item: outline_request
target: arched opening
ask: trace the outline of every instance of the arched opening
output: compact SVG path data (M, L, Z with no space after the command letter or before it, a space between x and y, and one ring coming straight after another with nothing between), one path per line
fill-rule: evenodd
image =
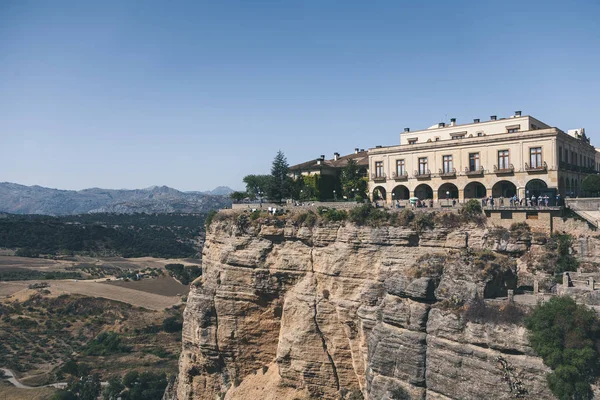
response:
M439 187L438 192L438 200L440 201L448 199L458 199L459 192L457 186L451 183L444 183Z
M547 183L540 179L533 179L526 183L526 195L527 197L531 197L532 195L538 197L544 192L546 192L548 188Z
M569 195L570 196L574 196L576 191L576 186L575 179L573 178L571 178L571 189Z
M409 190L406 186L402 185L398 185L393 189L392 194L392 199L395 200L405 200L409 199L410 195L410 191Z
M431 187L429 185L425 184L419 184L415 189L414 193L415 197L419 198L420 200L431 199L433 198L433 191Z
M562 176L559 180L559 192L563 197L565 193L565 181L563 177Z
M482 183L478 182L471 182L465 186L464 193L464 197L469 199L473 198L477 199L486 197L487 195L487 191L485 187Z
M492 188L492 195L494 198L503 197L507 198L515 195L517 190L515 185L509 181L504 180L496 183Z
M373 201L384 200L386 200L386 190L382 186L378 186L374 188L373 193Z

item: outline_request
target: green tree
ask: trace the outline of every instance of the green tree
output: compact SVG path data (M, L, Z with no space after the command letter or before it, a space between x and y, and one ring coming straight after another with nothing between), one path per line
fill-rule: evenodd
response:
M245 199L248 195L246 192L235 191L231 193L230 193L229 197L235 202L239 202Z
M537 307L526 321L526 326L529 331L529 339L532 347L535 351L553 371L547 377L550 389L560 400L583 400L592 398L591 384L595 382L600 373L600 358L598 353L600 333L600 322L594 311L583 305L576 304L574 300L566 296L554 297L547 302Z
M122 383L125 387L121 394L121 398L124 400L161 400L168 382L165 374L156 374L149 372L144 372L140 373L136 371L130 371L123 378Z
M280 150L275 157L272 164L271 173L272 178L269 190L269 198L274 201L279 202L288 197L289 198L292 179L288 176L289 170L289 166L286 158L283 152Z
M79 400L96 400L101 390L100 378L98 374L94 374L90 376L83 376L78 379L74 379L70 380L67 386L66 390L76 396L75 398Z
M347 164L342 170L340 178L341 185L343 194L349 198L355 198L356 196L365 197L367 190L367 182L363 178L360 173L358 165L354 159L350 159Z
M581 183L581 188L586 194L591 195L598 195L600 192L600 175L593 174L595 175L589 175L584 178Z
M266 196L270 189L272 181L272 175L248 175L243 178L243 181L246 185L246 192L249 197L254 198L258 197L259 195Z
M119 376L111 376L108 380L108 384L104 390L102 394L103 396L103 400L118 400L121 396L122 391L125 389L125 386L123 385Z

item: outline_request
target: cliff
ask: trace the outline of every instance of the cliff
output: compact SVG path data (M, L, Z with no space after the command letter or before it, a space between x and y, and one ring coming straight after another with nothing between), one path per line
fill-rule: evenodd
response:
M231 212L219 215L208 229L203 256L203 275L192 286L184 316L183 345L177 380L165 395L166 399L404 399L553 399L544 377L548 370L528 345L525 328L520 324L521 308L500 298L516 287L517 258L506 256L507 250L518 254L527 248L517 239L508 244L493 238L486 227L468 223L456 228L415 229L409 226L366 227L346 222L327 222L311 227L294 218L248 221Z

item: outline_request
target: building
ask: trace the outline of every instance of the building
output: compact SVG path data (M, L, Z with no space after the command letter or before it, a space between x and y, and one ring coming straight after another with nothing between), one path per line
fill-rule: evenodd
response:
M368 153L363 149L355 148L354 153L343 156L336 152L334 155L333 159L326 160L323 154L319 158L289 167L290 174L295 179L301 176L314 175L328 175L336 177L339 177L342 169L346 166L350 160L354 160L366 178L369 166Z
M380 146L368 150L369 182L369 192L372 199L382 198L389 202L415 197L437 201L448 199L462 200L492 196L496 198L516 195L520 198L543 194L554 199L557 192L566 197L579 195L582 180L586 175L600 171L600 154L591 144L583 128L570 130L566 133L531 116L524 116L518 111L510 118L499 118L492 116L486 122L476 119L471 123L459 125L454 117L449 124L439 123L427 129L413 132L407 127L400 135L400 145L386 147Z

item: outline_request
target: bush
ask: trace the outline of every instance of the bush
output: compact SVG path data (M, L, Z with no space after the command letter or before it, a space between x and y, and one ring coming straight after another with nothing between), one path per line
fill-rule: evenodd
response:
M319 212L323 217L326 221L343 221L347 219L348 215L346 211L342 210L338 210L334 208L329 208L331 209L321 209Z
M519 222L517 223L513 223L510 228L510 233L512 237L517 238L531 233L531 229L529 225L527 223L523 222Z
M592 398L591 384L600 376L600 359L598 351L600 344L600 322L594 311L590 310L586 306L576 304L574 300L568 297L561 296L552 298L547 302L535 308L531 316L526 319L526 326L529 331L529 340L533 349L543 359L545 364L554 371L547 376L548 383L551 390L559 399L588 399Z
M180 318L173 316L164 319L162 323L162 330L169 333L181 332L183 324Z
M434 213L430 213L424 212L426 213L420 213L416 215L411 224L414 230L418 232L422 232L428 229L433 229L435 224L434 221Z
M217 213L217 211L213 210L212 210L207 214L205 222L206 228L208 230L210 226L213 221L215 216Z
M519 306L517 304L511 303L499 305L495 304L488 304L482 299L476 296L476 298L468 302L465 306L464 318L468 321L478 323L509 324L520 324L526 315L524 310Z
M126 353L131 351L130 347L122 344L120 335L114 332L104 332L99 334L96 338L90 341L84 353L91 356L103 356L116 353Z
M460 211L460 213L466 216L471 216L478 215L482 214L482 210L481 205L479 201L475 199L471 199L464 203Z

